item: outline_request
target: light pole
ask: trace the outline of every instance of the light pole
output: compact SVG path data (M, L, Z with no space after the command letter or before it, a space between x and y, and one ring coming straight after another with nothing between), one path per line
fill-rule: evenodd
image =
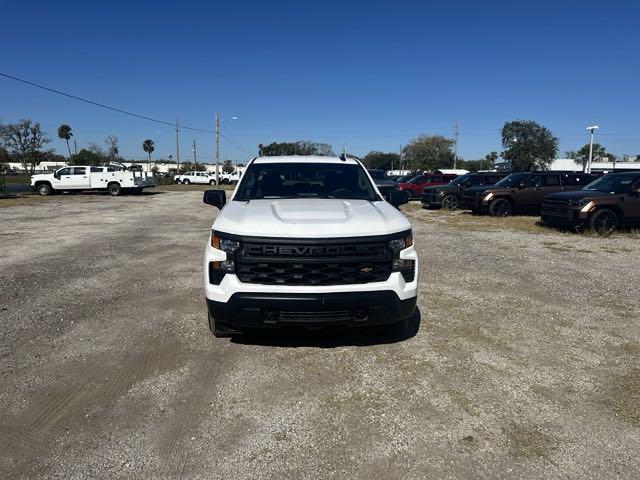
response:
M589 156L586 171L586 173L591 173L591 169L593 153L593 147L594 131L600 128L596 125L593 126L587 127L587 129L590 133L590 141Z

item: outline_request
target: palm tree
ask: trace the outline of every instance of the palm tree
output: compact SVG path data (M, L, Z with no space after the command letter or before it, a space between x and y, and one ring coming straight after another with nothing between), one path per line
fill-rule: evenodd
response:
M146 139L143 143L142 145L145 152L147 152L148 156L148 173L150 170L151 154L154 150L154 141L150 139Z
M65 140L67 145L69 154L69 158L71 158L71 153L69 143L69 141L73 135L72 130L70 126L66 124L63 124L59 126L58 131L58 137Z

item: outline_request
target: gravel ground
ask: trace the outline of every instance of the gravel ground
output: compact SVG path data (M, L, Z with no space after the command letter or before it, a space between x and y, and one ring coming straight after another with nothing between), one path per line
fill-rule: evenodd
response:
M0 208L0 235L4 241L0 267L0 476L8 478L211 478L215 479L418 478L640 478L640 296L640 242L624 235L606 239L569 234L501 229L474 219L472 228L464 228L465 217L405 207L421 257L420 326L409 338L397 339L383 331L284 332L232 340L215 340L208 331L201 284L201 254L215 210L201 203L201 193L176 191L130 197L60 196L34 205Z

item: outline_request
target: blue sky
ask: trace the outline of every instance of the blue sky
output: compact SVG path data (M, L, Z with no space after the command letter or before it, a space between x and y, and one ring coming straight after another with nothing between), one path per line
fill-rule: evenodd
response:
M242 161L255 151L257 143L302 139L331 143L338 152L345 143L349 151L359 155L371 150L397 151L401 145L421 133L452 135L455 121L460 124L459 155L470 160L499 149L499 128L510 119L531 119L544 124L560 139L560 150L577 149L589 139L585 127L599 123L598 140L615 154L640 154L640 5L633 1L438 2L328 1L320 2L216 2L15 2L3 11L4 50L0 58L0 71L80 96L156 118L211 129L215 111L222 113L223 132L243 149L222 140L222 156ZM119 136L123 156L143 158L141 143L146 138L155 139L157 156L175 155L175 134L172 129L90 106L0 78L0 121L9 122L25 117L40 121L53 138L60 122L71 124L80 148L92 141L102 145L107 134ZM181 135L181 156L191 155L191 140L197 139L199 160L212 161L214 153L213 135L184 131ZM55 138L51 146L64 153L65 145Z

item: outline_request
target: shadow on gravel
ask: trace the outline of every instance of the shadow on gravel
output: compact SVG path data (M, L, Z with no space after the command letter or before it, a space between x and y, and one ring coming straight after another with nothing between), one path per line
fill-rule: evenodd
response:
M245 334L232 337L231 342L241 344L280 347L290 348L303 347L333 348L347 346L366 346L395 343L407 340L413 337L418 333L421 322L421 313L417 308L414 316L401 327L401 324L388 326L362 327L354 327L334 326L317 329L309 329L302 327L285 327L278 329L265 329L245 332Z

